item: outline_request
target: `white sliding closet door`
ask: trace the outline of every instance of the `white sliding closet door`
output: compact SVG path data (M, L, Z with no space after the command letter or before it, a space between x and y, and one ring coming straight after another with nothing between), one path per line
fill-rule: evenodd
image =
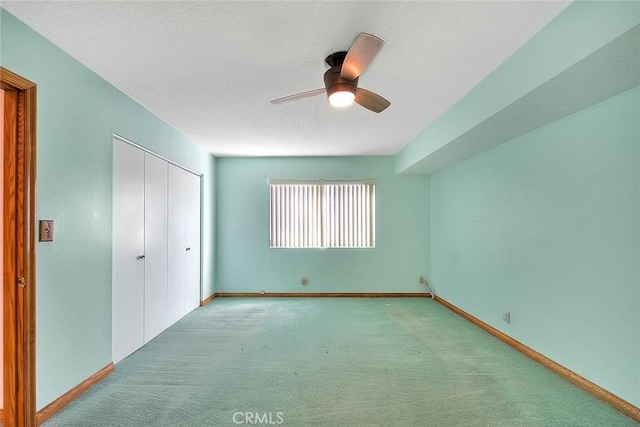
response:
M144 318L143 314L144 292L144 154L141 150L114 138L113 187L113 248L112 281L112 357L114 362L118 362L143 345L144 341Z
M168 327L168 291L167 268L168 257L167 250L168 214L167 210L168 178L168 163L164 160L145 152L145 190L144 199L145 209L144 214L145 234L145 274L144 293L145 297L144 306L144 343L148 342Z
M200 272L200 267L201 251L200 247L201 231L201 219L200 215L201 211L200 196L200 177L194 174L186 172L186 181L185 185L186 201L186 273L186 311L189 312L199 307L201 299Z
M185 189L187 172L180 168L169 164L168 197L168 294L168 316L169 324L173 324L187 313L186 308L186 246L186 196Z
M200 260L201 256L200 195L200 177L172 164L165 160L114 137L113 190L112 357L115 364L141 347L198 306L200 302Z

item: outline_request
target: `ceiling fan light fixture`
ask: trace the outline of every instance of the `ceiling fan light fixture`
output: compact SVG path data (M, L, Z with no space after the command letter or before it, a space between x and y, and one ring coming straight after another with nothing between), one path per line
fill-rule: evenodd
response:
M332 106L340 108L349 106L354 102L355 98L355 93L351 91L347 90L340 90L332 93L328 96L329 102Z
M334 107L343 108L355 103L375 113L380 113L390 106L390 102L374 92L358 87L359 77L367 68L384 44L383 40L373 35L366 33L360 33L348 51L335 52L325 58L325 63L328 68L324 74L324 81L329 104ZM321 94L324 89L311 90L271 100L271 104L278 104L293 100L305 98Z

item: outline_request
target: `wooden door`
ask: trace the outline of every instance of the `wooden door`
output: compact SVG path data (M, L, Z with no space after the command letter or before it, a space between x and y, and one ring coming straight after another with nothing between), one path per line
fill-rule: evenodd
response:
M4 139L5 141L4 132L4 109L5 97L4 90L0 89L0 136L1 140L0 151L4 154ZM0 351L0 384L3 384L3 385L0 389L0 425L2 425L2 418L4 405L4 357L3 351ZM4 188L4 161L0 165L0 188ZM5 224L0 224L0 242L4 242L3 229ZM0 291L0 307L3 307L4 295L4 291ZM3 342L4 336L4 327L0 327L0 342ZM4 216L4 201L0 206L0 211ZM0 247L0 253L4 254L4 246L3 243ZM4 278L4 264L2 270L2 275Z
M2 413L4 427L25 426L36 426L35 388L35 197L36 161L36 85L0 66L0 87L4 92L3 130L2 134L3 144L3 241L3 383L4 405Z

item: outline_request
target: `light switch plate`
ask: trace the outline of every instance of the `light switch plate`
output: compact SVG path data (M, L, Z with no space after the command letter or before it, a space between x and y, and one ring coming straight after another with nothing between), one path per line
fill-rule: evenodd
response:
M44 242L52 242L54 239L54 220L40 220L39 225L40 223L40 236L39 241Z

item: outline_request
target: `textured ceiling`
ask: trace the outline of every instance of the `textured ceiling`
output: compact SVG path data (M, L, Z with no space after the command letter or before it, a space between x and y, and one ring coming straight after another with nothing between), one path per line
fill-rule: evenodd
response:
M223 156L394 155L535 34L570 3L562 1L456 2L309 2L217 2L149 1L141 2L3 2L1 6L213 154ZM347 50L360 31L372 33L386 41L385 47L360 79L359 86L377 92L393 103L379 115L356 105L343 109L333 109L323 95L278 105L269 104L271 99L323 86L324 58L335 51Z

